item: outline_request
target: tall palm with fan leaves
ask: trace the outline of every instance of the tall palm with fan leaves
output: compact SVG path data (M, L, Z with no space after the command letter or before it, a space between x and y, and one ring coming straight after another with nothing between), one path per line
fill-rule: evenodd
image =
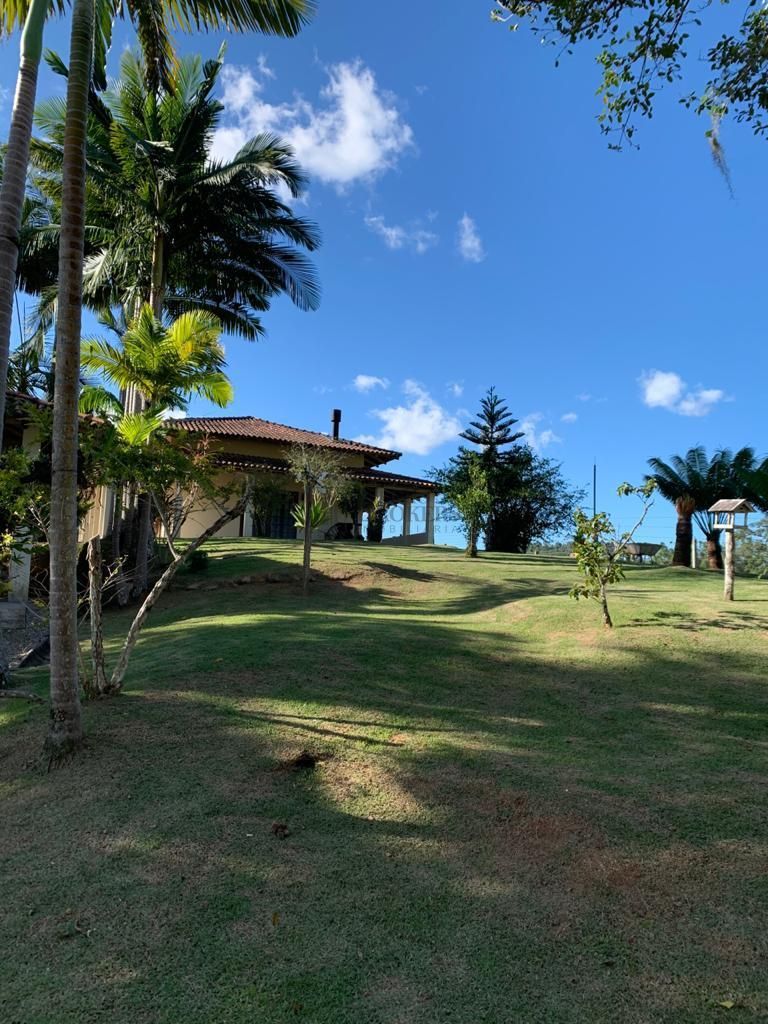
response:
M50 615L51 627L51 720L46 746L54 760L80 745L83 735L79 698L76 596L78 401L84 253L87 129L92 78L96 15L95 0L73 0L65 119L62 140L61 228L59 246L58 303L56 322L56 374L53 421L51 559ZM308 15L310 0L170 0L167 10L182 27L222 27L234 31L255 30L284 35L294 35ZM158 14L157 2L150 8Z
M706 540L708 568L722 571L723 566L719 531L715 529L715 516L707 510L719 499L744 496L744 476L756 468L756 457L753 448L744 447L735 452L725 449L718 450L710 459L702 445L691 449L683 456L674 455L667 463L657 457L649 459L652 475L662 496L674 504L677 512L676 539L672 565L690 566L694 522L698 525Z

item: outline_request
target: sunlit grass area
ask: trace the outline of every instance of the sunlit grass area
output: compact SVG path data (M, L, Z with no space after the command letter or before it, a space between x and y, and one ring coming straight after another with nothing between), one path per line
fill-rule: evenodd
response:
M213 544L208 572L186 578L158 605L138 647L123 697L87 705L88 752L47 776L27 767L42 742L46 709L7 701L0 708L0 855L2 882L0 1016L11 1024L102 1020L130 1024L308 1021L316 1024L674 1022L765 1019L768 1014L768 730L768 583L739 580L735 604L723 604L719 576L668 569L634 569L614 593L615 631L602 630L598 607L567 598L575 570L570 560L487 555L470 562L452 550L320 544L310 599L290 579L301 553L291 542L232 541ZM112 658L129 618L113 612L106 617ZM320 758L313 768L290 764L304 750ZM16 681L45 689L44 672Z

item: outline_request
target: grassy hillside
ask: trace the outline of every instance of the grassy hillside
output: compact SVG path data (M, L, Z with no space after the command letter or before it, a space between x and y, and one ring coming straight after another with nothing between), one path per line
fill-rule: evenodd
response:
M667 569L633 569L611 603L617 629L604 632L596 606L566 598L575 570L569 560L489 555L470 563L451 550L328 545L317 548L318 579L307 602L293 583L276 582L301 555L293 543L235 541L213 544L210 571L195 579L209 589L175 590L158 607L137 651L124 697L87 706L90 749L74 764L45 776L24 768L43 737L45 709L6 702L0 708L0 946L0 1016L10 1024L110 1021L116 1024L282 1024L293 1020L322 1024L693 1023L768 1017L768 766L768 583L737 581L737 603L725 606L718 576ZM116 638L128 625L124 614L110 614L107 631ZM321 757L314 769L290 764L304 750Z

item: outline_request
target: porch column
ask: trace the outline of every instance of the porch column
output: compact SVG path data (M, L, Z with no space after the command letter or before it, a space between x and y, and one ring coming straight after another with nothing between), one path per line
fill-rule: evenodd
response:
M408 497L403 500L403 521L402 536L406 537L410 536L411 530L411 509L412 499Z
M435 510L435 495L431 493L426 496L426 531L428 544L434 544Z

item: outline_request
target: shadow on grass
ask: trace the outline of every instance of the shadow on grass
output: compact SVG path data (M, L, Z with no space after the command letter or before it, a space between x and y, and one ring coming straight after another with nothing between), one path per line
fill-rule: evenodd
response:
M314 1024L475 1023L581 1024L585 1021L686 1024L717 1019L723 997L735 1000L746 1020L768 1013L765 985L766 771L768 699L756 652L734 647L732 636L714 648L692 642L682 650L624 640L585 664L568 652L554 659L520 636L433 621L436 616L493 607L513 590L533 597L560 584L544 578L504 584L470 581L465 597L435 598L426 609L394 609L392 593L324 582L308 604L293 594L243 589L174 597L159 610L136 652L125 696L86 707L93 746L75 767L43 779L22 769L42 730L45 712L32 708L27 725L2 731L4 826L0 833L4 902L0 942L15 953L0 964L0 989L9 1020L113 1020L115 1024L310 1020ZM331 756L307 774L274 771L306 747ZM126 617L108 616L107 633L119 633Z
M727 631L762 630L768 629L768 617L756 615L745 610L730 609L715 617L701 616L691 612L665 611L657 611L646 617L638 617L620 625L623 629L666 626L670 628L694 632L709 631L718 629Z

